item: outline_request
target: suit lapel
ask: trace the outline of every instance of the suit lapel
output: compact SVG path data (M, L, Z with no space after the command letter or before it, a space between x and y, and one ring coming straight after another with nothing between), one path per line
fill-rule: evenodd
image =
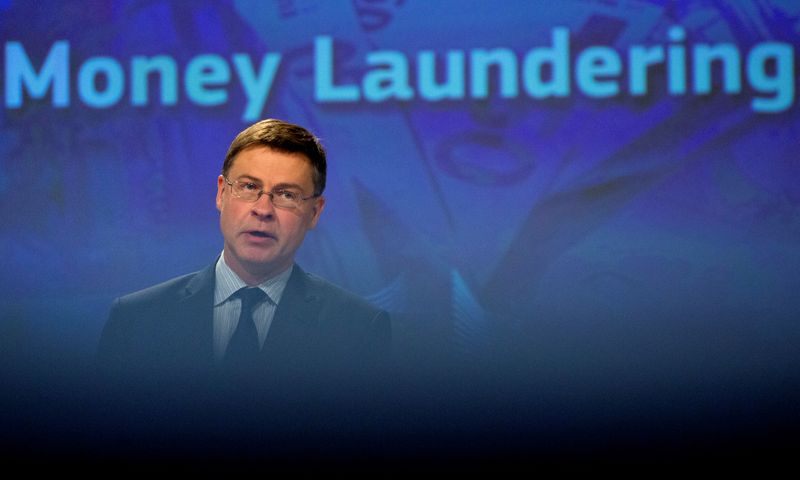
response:
M322 300L310 283L306 274L299 266L295 265L273 319L263 350L265 355L274 359L274 355L296 355L308 349L316 337Z

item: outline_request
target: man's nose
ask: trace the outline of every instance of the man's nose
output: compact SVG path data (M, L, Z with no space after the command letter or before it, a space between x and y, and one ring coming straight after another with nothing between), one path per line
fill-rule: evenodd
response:
M272 202L270 194L265 192L251 205L253 205L252 210L254 215L261 217L269 218L274 215L274 206Z

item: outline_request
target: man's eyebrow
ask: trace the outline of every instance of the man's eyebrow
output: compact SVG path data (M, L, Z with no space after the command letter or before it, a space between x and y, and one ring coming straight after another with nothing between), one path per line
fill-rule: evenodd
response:
M282 183L274 184L273 189L294 189L298 190L303 191L303 189L301 185L293 183L287 183L286 182Z
M302 192L304 191L303 187L299 184L287 182L284 182L276 184L271 188L274 190L280 190L293 189L298 190ZM248 174L242 174L237 177L237 181L241 181L245 180L250 181L254 183L263 184L262 180L258 178Z
M244 180L249 180L255 183L261 183L263 182L259 179L250 175L246 174L242 174L237 177L238 182L239 181Z

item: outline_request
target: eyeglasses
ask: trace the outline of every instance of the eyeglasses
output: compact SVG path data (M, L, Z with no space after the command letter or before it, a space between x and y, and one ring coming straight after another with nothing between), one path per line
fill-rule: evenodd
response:
M225 182L229 185L234 196L246 202L253 203L259 200L262 195L268 195L272 204L276 207L290 209L299 208L304 201L321 196L317 194L306 197L303 197L301 192L294 189L281 188L270 191L264 191L261 186L253 182L236 180L230 181L227 177L223 176Z

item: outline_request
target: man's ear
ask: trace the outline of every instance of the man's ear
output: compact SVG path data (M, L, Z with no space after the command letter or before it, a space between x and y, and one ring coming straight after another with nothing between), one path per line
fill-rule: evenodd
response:
M216 206L217 210L221 212L222 208L222 197L225 185L226 185L224 178L221 174L218 178L218 189L216 197Z
M325 198L321 196L313 199L312 210L312 217L309 228L314 229L320 217L325 205Z

